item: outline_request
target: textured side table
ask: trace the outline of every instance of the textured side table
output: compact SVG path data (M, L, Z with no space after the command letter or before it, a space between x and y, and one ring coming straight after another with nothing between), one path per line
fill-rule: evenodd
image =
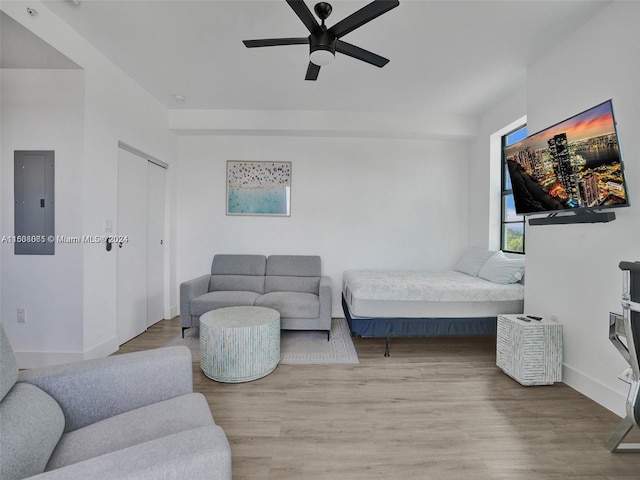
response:
M518 319L521 315L500 315L497 321L496 365L506 373L524 386L539 385L547 385L562 381L563 337L562 324L546 319L539 321L532 320L528 322Z
M276 368L280 359L280 313L270 308L246 306L247 307L230 307L218 309L203 314L200 318L200 334L201 368L206 376L216 381L230 383L246 382L266 376Z

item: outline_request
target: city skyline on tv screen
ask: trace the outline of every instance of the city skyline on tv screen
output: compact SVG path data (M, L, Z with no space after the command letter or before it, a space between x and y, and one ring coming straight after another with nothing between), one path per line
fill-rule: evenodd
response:
M611 101L607 101L505 148L504 153L508 168L517 214L523 214L578 209L593 209L627 205L627 195L622 163Z

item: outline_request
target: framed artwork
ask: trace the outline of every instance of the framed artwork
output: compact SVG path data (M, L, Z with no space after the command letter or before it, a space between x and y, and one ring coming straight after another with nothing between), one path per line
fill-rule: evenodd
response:
M291 162L227 161L227 215L256 215L279 216L290 216L291 166Z

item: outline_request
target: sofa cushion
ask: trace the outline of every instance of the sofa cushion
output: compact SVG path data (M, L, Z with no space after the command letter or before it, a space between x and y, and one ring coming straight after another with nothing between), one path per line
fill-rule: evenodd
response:
M266 275L291 276L298 276L307 277L305 276L317 277L321 276L321 260L319 256L301 255L272 255L268 257L266 267Z
M256 300L255 305L274 309L280 313L281 318L309 318L311 319L319 317L320 307L319 297L313 294L301 292L271 292L261 296Z
M1 323L0 324L0 402L14 385L18 377L18 370L15 355Z
M47 480L68 480L72 479L87 480L171 480L194 479L231 480L231 451L225 435L221 428L216 425L211 425L177 433L77 463L45 473Z
M216 275L211 276L208 290L209 292L220 291L252 291L260 294L264 293L265 276L241 275Z
M198 393L192 393L140 408L109 418L63 435L45 469L52 470L150 441L180 432L214 424L208 404L204 396Z
M43 472L51 455L62 436L65 424L64 415L61 408L55 400L44 391L33 385L18 382L10 391L0 403L0 477L4 480L20 479L38 474Z
M321 261L319 256L295 255L271 255L267 260L265 286L265 293L276 292L303 292L307 293L318 294L321 271Z
M195 316L199 316L211 310L233 306L253 306L257 298L261 295L251 291L215 291L197 297L191 301L191 315Z
M227 254L219 254L214 256L211 271L211 275L251 275L264 276L266 271L266 257L262 255Z
M319 291L320 277L285 276L267 276L265 279L265 293L276 292L303 292L318 295Z

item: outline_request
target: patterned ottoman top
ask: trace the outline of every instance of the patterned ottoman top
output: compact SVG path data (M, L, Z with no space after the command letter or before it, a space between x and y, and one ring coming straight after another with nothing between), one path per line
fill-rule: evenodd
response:
M217 309L207 312L201 316L200 322L217 327L232 328L241 328L250 327L267 324L281 319L278 311L266 307L244 306L236 306Z

